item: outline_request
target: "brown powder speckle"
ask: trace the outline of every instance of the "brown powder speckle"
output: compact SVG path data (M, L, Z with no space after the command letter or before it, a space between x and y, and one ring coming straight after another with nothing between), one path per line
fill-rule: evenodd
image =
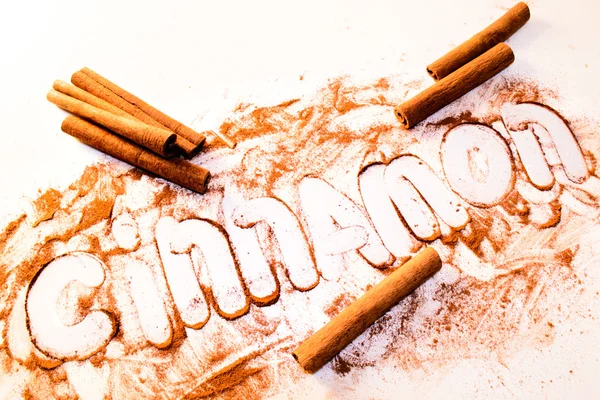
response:
M25 221L27 217L27 214L22 214L14 220L9 223L0 234L0 252L3 251L8 241Z
M331 366L334 371L338 374L343 376L350 372L352 368L341 356L337 355L338 356L335 356L331 362Z
M324 312L331 318L335 317L338 314L347 306L354 300L345 293L342 293L336 297L331 303L331 304L324 309Z
M97 183L100 170L96 165L86 167L81 177L77 181L70 185L69 189L73 190L76 189L79 196L85 196L94 186Z
M52 218L60 206L62 195L58 190L51 188L40 195L33 203L33 210L32 221L31 223L33 227L37 226L41 222Z
M82 215L82 219L78 226L78 230L84 230L94 225L99 222L109 218L111 214L114 200L108 199L95 199L85 207L84 207Z

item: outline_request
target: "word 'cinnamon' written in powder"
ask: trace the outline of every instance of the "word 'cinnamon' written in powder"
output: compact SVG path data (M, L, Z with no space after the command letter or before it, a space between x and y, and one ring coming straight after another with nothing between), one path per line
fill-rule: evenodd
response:
M401 262L403 255L418 250L424 241L432 241L446 263L439 278L417 290L333 360L330 367L344 375L360 367L391 363L405 370L447 364L449 357L487 357L492 350L507 359L524 347L549 346L555 327L563 323L585 285L585 270L574 271L574 265L592 257L596 212L594 143L586 140L584 124L572 119L566 129L575 133L583 151L588 180L576 184L578 165L566 165L560 153L566 136L552 124L557 111L544 106L530 110L537 118L518 123L521 109L509 109L504 104L555 102L549 94L523 82L489 83L457 102L421 129L422 142L400 134L389 108L401 101L402 85L393 77L362 86L338 79L312 97L268 107L242 107L222 129L241 142L232 157L220 156L210 191L202 197L116 163L89 167L78 181L55 197L61 199L49 218L34 226L23 218L10 225L2 237L0 282L7 288L0 298L2 373L10 382L6 388L17 395L87 397L91 390L116 397L145 398L161 392L167 397L259 397L280 393L303 377L289 354L293 348ZM67 253L82 252L97 257L105 277L101 286L70 286L61 299L80 296L87 301L65 304L64 318L102 311L120 326L103 349L81 360L58 360L39 350L22 320L25 308L20 298L40 269ZM416 172L445 188L460 213L443 212L429 196L423 199L443 218L411 220L408 213L390 215L370 205L396 194L390 188L403 187L396 200L404 207L416 195L413 188L393 184L414 164ZM480 172L469 188L456 187L463 170L445 170L444 158L464 149L452 144L466 133L475 138L494 138L491 150L482 148L465 170ZM325 210L337 221L331 226L309 195L313 189L331 195L332 205ZM232 257L227 277L214 271L211 251L220 248ZM519 153L519 140L530 140L529 131L541 145L544 164L534 162L536 153ZM468 189L488 176L499 171L489 197ZM216 247L193 240L187 225L209 230ZM385 233L391 226L377 222L377 217L398 224L403 240L394 242ZM175 223L165 237L172 251L163 252L158 227L171 220ZM263 218L264 207L278 211L276 223ZM548 167L556 180L550 187L543 187ZM302 263L290 264L290 242ZM342 225L350 217L362 222L352 228ZM266 199L248 208L241 208L249 199ZM282 232L278 223L284 219L291 230ZM67 354L58 347L53 354ZM529 121L545 128L529 127ZM17 374L26 366L26 376Z

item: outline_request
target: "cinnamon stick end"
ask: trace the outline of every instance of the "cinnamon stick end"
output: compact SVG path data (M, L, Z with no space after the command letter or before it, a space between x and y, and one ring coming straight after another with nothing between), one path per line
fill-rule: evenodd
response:
M168 136L164 143L161 156L162 155L165 157L170 157L175 156L178 152L178 148L176 144L177 139L177 135L173 133L173 134Z
M77 86L76 82L80 80L81 76L83 73L81 71L77 71L71 75L71 79L70 80L73 85Z
M515 11L520 12L518 11L523 12L523 16L524 22L525 22L530 19L530 10L528 6L525 2L519 2L518 4L514 6Z
M59 92L54 89L51 89L47 94L46 99L52 103L58 106L58 103L57 105L58 100L56 100L60 97Z
M197 143L195 148L194 149L191 154L191 157L193 157L197 155L202 149L205 143L206 139L206 137L202 135L202 139Z
M66 87L64 86L68 84L67 83L61 80L55 80L53 83L52 88L60 92L61 88Z
M185 159L190 159L196 156L200 152L202 148L204 143L204 138L200 143L196 144L189 141L181 136L177 135L177 139L173 145L173 151L178 154L182 155Z
M67 116L63 121L61 125L61 130L66 133L68 133L72 126L74 126L74 121L75 123L73 116Z
M395 108L394 110L396 117L401 124L403 128L407 129L411 127L411 125L408 119L402 109L401 105L396 107Z
M432 66L428 66L426 70L427 70L428 75L429 75L436 81L440 80L439 79L438 74L434 71Z
M200 182L201 190L197 191L202 194L205 192L209 182L211 178L211 175L209 171L207 169L205 173L200 177Z
M525 25L526 22L530 19L531 15L530 9L526 3L520 2L513 7L508 11L506 15L510 15L511 23L512 26L509 27L510 30L507 37L500 39L504 41L518 30Z
M507 67L514 62L515 58L514 52L513 52L511 47L506 44L507 43L502 42L495 46L497 49L497 53L496 57L499 59L501 64L503 65L502 70Z
M308 356L304 356L304 352L302 344L296 348L292 353L293 358L297 361L303 370L311 374L319 370L319 368L315 368L315 363L310 361L312 359Z

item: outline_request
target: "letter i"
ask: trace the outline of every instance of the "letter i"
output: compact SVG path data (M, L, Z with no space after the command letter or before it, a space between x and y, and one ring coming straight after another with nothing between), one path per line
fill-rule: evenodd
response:
M156 347L161 348L168 346L171 342L172 338L172 328L163 302L157 287L151 270L143 263L137 260L133 260L127 266L127 276L128 274L132 299L137 310L138 316L143 333L147 340Z

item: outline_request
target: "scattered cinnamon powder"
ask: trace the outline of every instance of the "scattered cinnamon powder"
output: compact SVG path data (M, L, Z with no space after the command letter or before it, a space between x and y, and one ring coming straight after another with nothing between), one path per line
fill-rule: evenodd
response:
M8 238L14 235L16 230L24 223L27 217L27 214L22 214L14 220L9 223L5 228L3 232L0 233L0 252L4 251Z
M33 215L32 226L37 226L40 222L45 221L52 218L60 206L62 194L58 191L56 189L50 188L43 193L32 203L33 207Z
M325 314L326 314L331 318L335 317L340 312L347 306L352 303L353 299L349 297L346 293L342 293L333 300L329 306L324 309Z
M76 189L79 196L85 196L94 186L98 180L99 168L96 166L89 166L85 168L85 169L81 177L75 182L70 185L68 189Z
M338 356L334 357L332 361L331 362L331 368L339 375L345 375L349 372L351 371L352 367L346 360L338 355Z
M95 199L83 208L82 215L82 219L78 225L79 230L84 230L97 223L101 221L110 217L114 203L114 199Z
M98 393L117 398L146 398L159 393L176 398L259 398L277 394L304 377L289 354L290 349L381 279L387 270L379 271L354 254L343 255L347 269L339 281L321 280L315 289L301 293L290 284L274 233L259 223L254 229L270 269L278 284L277 295L264 304L252 304L247 314L231 322L217 314L200 253L194 259L200 286L212 311L207 324L199 329L186 328L166 281L156 244L155 227L159 217L172 216L178 220L207 219L224 227L222 200L233 190L248 199L265 196L281 198L305 226L302 210L295 188L306 175L317 176L329 182L363 209L355 178L365 166L378 162L385 164L405 153L419 155L440 177L444 176L435 151L444 132L463 122L497 123L502 103L531 101L555 105L560 98L555 92L524 80L492 80L436 115L414 135L401 134L390 109L412 90L421 88L423 81L403 82L397 77L376 78L373 82L354 83L350 77L334 78L312 98L295 99L272 106L240 105L219 129L239 143L240 162L214 174L209 192L199 197L113 161L87 167L80 179L61 192L51 189L35 202L43 218L38 224L28 224L25 214L9 224L0 235L0 285L7 288L0 298L0 318L5 321L11 315L16 293L27 287L37 272L55 258L68 252L85 251L98 257L106 266L106 282L90 297L63 311L84 314L83 310L103 310L119 321L118 331L106 348L86 360L65 362L50 370L12 356L10 342L0 350L0 371L4 377L18 377L19 384L12 384L20 397L77 397L83 384L76 376L98 377ZM465 204L471 220L462 230L445 232L433 243L445 259L439 279L426 284L381 319L330 363L329 369L342 377L356 373L366 366L392 365L402 371L441 367L459 358L498 357L502 362L523 349L551 346L557 326L568 323L568 316L586 282L574 267L585 248L580 242L593 243L596 222L566 210L559 198L544 204L531 203L515 187L498 206L483 209ZM173 334L170 344L159 351L144 337L128 285L127 265L134 260L141 261L151 270ZM112 234L112 219L127 211L138 225L140 244L133 250L120 249ZM571 127L583 144L586 121L567 116ZM207 158L218 154L222 145L217 140L207 146ZM516 156L514 166L518 179L524 180L523 166ZM596 148L584 153L594 172ZM533 211L546 209L547 219L533 221ZM7 328L3 327L1 343L7 342Z

